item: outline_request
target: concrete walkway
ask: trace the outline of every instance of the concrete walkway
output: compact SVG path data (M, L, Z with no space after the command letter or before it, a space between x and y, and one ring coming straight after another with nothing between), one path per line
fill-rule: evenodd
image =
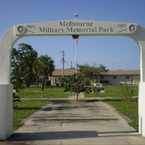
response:
M39 111L35 113L25 120L25 124L15 132L13 136L6 142L1 142L0 145L58 145L145 145L145 139L137 134L133 128L129 126L125 120L109 105L103 102L81 102L70 101L66 102L52 103L44 107Z

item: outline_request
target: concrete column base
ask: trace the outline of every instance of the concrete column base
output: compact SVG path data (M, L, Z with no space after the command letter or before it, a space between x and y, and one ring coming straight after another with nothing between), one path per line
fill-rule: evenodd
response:
M138 113L139 128L139 133L143 135L145 138L145 82L140 82L139 86L139 90L138 105L138 110L139 108Z
M0 84L0 140L4 140L8 138L12 133L13 131L13 105L12 90L13 88L11 84Z

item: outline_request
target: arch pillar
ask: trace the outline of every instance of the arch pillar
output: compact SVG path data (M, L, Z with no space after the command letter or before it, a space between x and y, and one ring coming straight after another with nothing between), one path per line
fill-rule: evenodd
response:
M138 121L139 133L143 135L144 137L145 135L145 40L143 41L138 41L139 46L140 50L140 80L139 87L138 92L139 90L138 99ZM144 37L145 39L145 34Z
M139 69L140 67L140 80L138 88L139 93L138 94L138 130L139 134L140 134L145 137L145 29L143 27L139 26L138 25L138 30L136 34L131 37L134 39L135 39L138 45L139 49L140 64Z
M12 27L4 36L2 40L0 42L0 140L6 139L6 138L12 134L13 130L13 99L12 95L13 89L12 85L10 83L10 62L11 52L13 45L15 42L17 38L15 35L14 30Z

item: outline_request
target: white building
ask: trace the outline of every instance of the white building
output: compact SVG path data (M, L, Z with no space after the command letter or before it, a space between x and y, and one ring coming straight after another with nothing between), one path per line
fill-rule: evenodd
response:
M110 70L106 72L100 74L94 75L94 79L99 82L107 85L118 85L124 83L138 84L139 80L139 70ZM49 80L51 81L51 85L55 86L57 85L59 86L61 78L64 77L68 77L73 75L77 72L73 69L65 69L63 73L62 70L63 69L56 69L52 74L52 75L53 76L49 77Z
M98 78L96 78L99 82L112 85L117 85L125 83L138 84L139 80L139 70L110 70L107 72L101 73L100 75L96 76Z

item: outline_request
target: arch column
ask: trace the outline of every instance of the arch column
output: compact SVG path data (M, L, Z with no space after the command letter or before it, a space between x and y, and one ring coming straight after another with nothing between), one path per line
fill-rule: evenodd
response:
M140 79L138 91L139 91L138 96L138 128L139 134L140 134L145 137L145 29L143 27L139 26L138 25L138 30L136 34L132 36L131 37L136 40L137 43L139 48L140 54Z
M143 135L144 137L145 135L145 40L143 41L138 41L140 50L140 78L139 89L138 104L138 117L139 129L139 133ZM145 39L145 36L144 37Z
M0 42L0 78L0 140L6 139L6 138L12 134L13 130L13 100L12 93L13 91L12 86L10 83L10 62L11 52L13 45L15 42L17 38L15 35L14 30L12 27L4 36L2 40Z

